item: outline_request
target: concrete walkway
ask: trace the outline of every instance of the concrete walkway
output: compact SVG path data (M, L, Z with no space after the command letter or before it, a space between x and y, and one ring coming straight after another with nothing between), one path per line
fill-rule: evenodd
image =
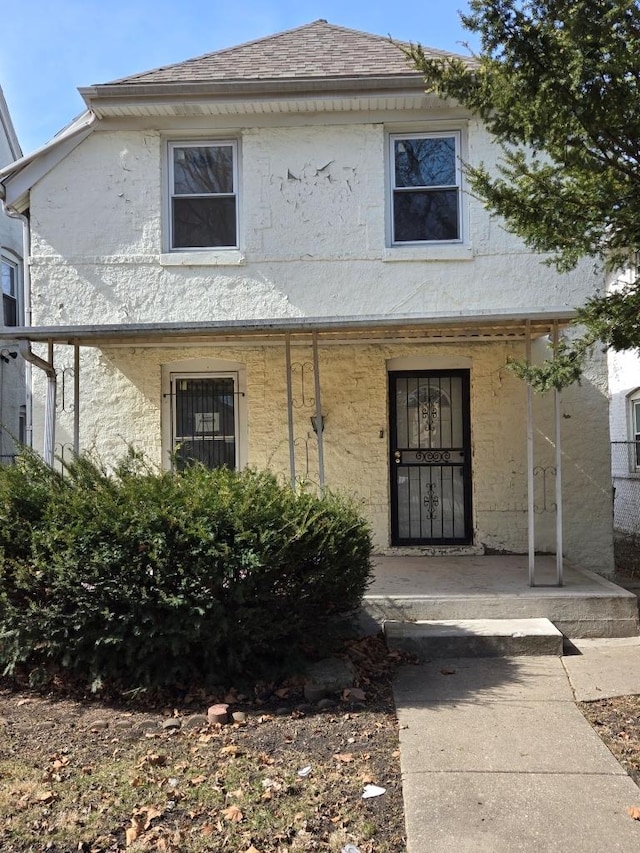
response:
M409 853L509 853L514 850L529 853L629 853L640 849L640 823L627 816L628 806L640 806L640 791L576 708L574 699L588 700L640 692L640 639L633 639L579 641L582 654L563 657L534 657L440 660L402 670L394 688L400 727L401 761Z

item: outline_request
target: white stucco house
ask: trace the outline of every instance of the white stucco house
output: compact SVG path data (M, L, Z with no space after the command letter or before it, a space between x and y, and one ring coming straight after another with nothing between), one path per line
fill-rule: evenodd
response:
M610 429L612 445L612 472L614 492L614 529L617 541L617 563L620 568L636 569L640 568L639 546L640 542L640 357L637 349L620 352L609 351L608 356L610 403ZM617 275L610 284L610 289L633 282L637 275L637 269L631 269Z
M5 341L0 330L0 464L10 463L15 455L15 440L25 441L26 428L25 365L19 357L15 341ZM0 209L0 278L2 285L2 327L15 327L24 325L24 311L22 279L23 259L23 227L18 218L7 215L4 209ZM0 167L11 163L23 156L2 89L0 87Z
M425 94L421 78L389 39L319 22L163 68L80 89L88 110L44 148L0 172L6 207L29 217L29 263L25 286L31 321L13 334L34 367L34 444L46 453L95 448L104 460L118 458L130 442L164 467L196 458L213 465L269 467L289 477L351 492L361 501L380 551L403 549L518 552L559 550L576 563L608 575L613 565L606 362L597 356L580 387L570 388L560 400L533 397L507 366L509 359L537 357L602 281L589 262L562 276L547 266L465 191L464 162L493 164L498 154L483 127L459 106Z

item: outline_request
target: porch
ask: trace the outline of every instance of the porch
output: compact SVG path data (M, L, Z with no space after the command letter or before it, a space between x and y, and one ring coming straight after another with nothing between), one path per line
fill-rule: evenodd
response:
M547 618L568 638L633 636L638 634L638 601L635 595L597 574L565 561L563 586L556 586L556 556L535 555L535 586L529 584L529 559L527 555L463 555L459 556L375 556L374 561L374 579L363 600L363 621L381 624L386 620L394 621Z

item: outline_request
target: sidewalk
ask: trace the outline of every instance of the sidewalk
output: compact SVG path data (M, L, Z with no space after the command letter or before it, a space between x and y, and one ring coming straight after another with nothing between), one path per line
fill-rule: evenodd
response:
M592 853L640 850L640 823L627 816L627 807L640 804L640 791L575 707L574 699L587 700L640 692L640 639L575 641L582 654L563 657L531 657L440 660L402 670L394 688L400 726L401 761L409 853Z

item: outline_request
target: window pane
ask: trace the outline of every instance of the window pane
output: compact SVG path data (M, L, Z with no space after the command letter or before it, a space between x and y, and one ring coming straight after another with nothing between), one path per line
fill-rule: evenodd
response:
M459 239L458 190L435 190L418 192L397 192L394 196L394 242L453 240Z
M636 437L640 437L640 401L633 403L634 423L634 430Z
M16 299L3 293L3 321L5 326L17 326L17 304Z
M236 207L235 198L173 198L173 248L230 247L236 246Z
M1 267L2 292L10 296L15 297L16 295L16 271L14 266L2 260Z
M173 148L174 166L174 194L208 194L233 193L233 146L189 146Z
M423 138L396 140L394 145L395 167L395 187L446 186L456 186L455 137L445 137L443 138Z

